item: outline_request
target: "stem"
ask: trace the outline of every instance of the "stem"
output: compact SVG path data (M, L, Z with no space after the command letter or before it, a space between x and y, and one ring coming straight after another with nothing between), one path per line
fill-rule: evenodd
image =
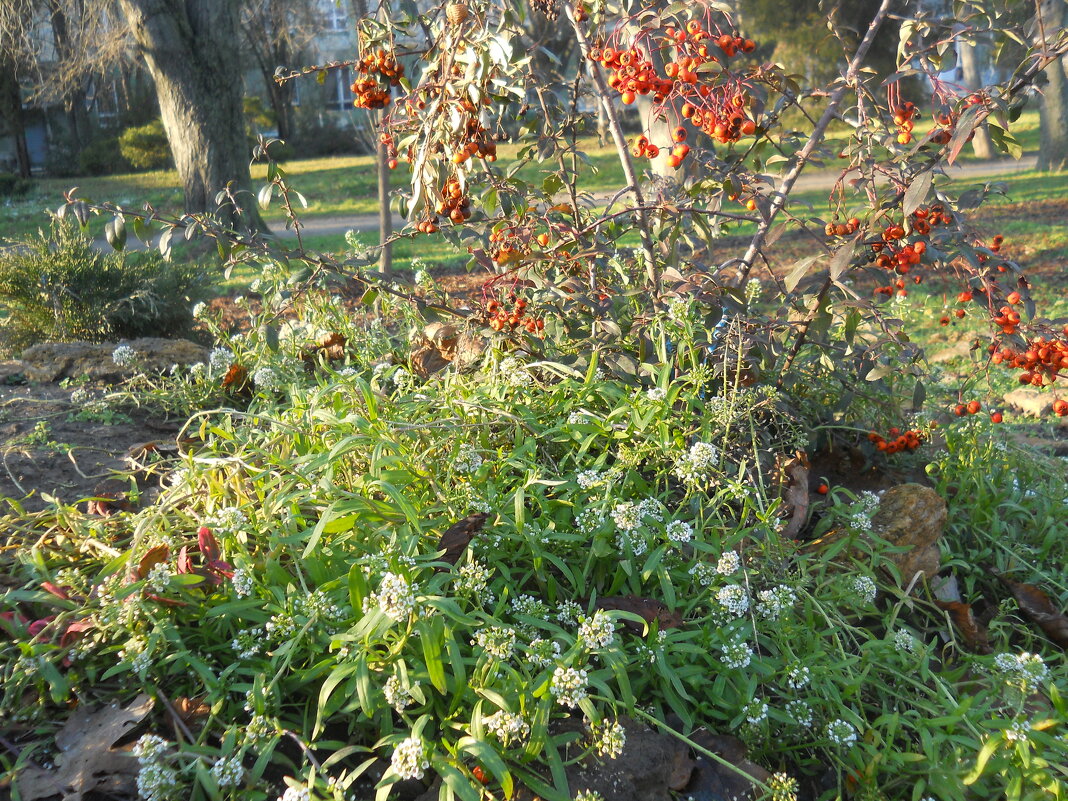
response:
M829 276L822 286L815 300L814 306L803 323L791 350L780 373L777 383L777 387L781 388L784 376L788 373L806 339L808 331L819 313L820 307L833 282Z
M617 112L611 101L609 89L599 69L594 65L590 70L599 100L606 114L608 123L624 174L636 203L635 214L643 251L646 261L646 273L650 291L655 295L659 291L660 277L645 207L645 200L637 178ZM576 35L582 60L588 60L589 44L582 29L576 21L570 4L564 3L564 11ZM884 0L884 4L888 4L890 0Z
M831 95L827 106L809 138L798 154L795 163L785 178L779 190L775 193L767 214L753 238L742 260L742 268L738 282L739 287L747 280L754 263L755 256L763 246L766 237L776 218L783 208L795 184L816 147L822 142L827 128L836 115L844 95L856 81L858 72L880 26L888 13L891 0L882 0L881 4L869 25L865 36L848 66L843 82Z

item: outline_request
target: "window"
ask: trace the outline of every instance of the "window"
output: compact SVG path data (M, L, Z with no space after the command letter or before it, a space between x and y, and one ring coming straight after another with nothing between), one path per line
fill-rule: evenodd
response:
M326 31L343 31L347 30L348 24L348 17L343 5L338 4L335 0L322 0L323 17L324 27Z
M102 127L108 128L117 126L119 122L120 101L117 87L115 83L110 83L102 87L90 86L91 104L96 113L97 121Z
M351 72L347 69L337 69L330 72L324 86L326 94L326 107L332 111L346 111L351 109L355 94L351 90Z

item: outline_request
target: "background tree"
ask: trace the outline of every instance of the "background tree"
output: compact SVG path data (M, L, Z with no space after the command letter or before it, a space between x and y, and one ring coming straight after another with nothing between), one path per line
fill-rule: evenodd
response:
M237 0L119 0L122 11L154 81L161 115L184 191L186 211L217 211L236 227L254 231L265 228L252 194L249 167L250 152L243 109L243 66L236 43L240 37L240 8ZM221 204L215 203L216 193L229 187L229 197Z
M20 82L20 55L28 51L24 41L26 31L23 22L30 12L30 3L26 0L11 0L0 7L0 119L14 139L17 170L21 177L29 177L31 168L24 121L22 93Z
M1068 76L1066 76L1064 58L1051 61L1044 71L1046 83L1042 90L1042 98L1039 106L1040 114L1040 144L1036 168L1043 170L1061 170L1068 166ZM1043 46L1043 35L1047 47L1052 46L1057 39L1065 35L1066 7L1065 0L1044 0L1038 7L1036 26L1039 48Z

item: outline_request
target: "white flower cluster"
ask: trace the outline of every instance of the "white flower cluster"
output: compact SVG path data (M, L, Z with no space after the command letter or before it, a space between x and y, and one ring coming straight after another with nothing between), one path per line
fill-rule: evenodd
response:
M384 613L394 621L404 620L416 610L416 601L417 585L410 584L406 578L392 572L387 572L382 579L378 593L374 596L374 601Z
M192 308L191 313L194 319L200 319L205 316L207 309L206 303L202 302L197 302Z
M757 699L754 699L747 704L743 711L746 721L752 725L757 725L764 721L767 717L768 709L768 704Z
M761 281L756 278L751 278L747 283L745 289L745 294L747 301L751 303L760 297L763 287Z
M169 587L172 574L169 565L165 562L160 562L153 566L146 577L146 584L154 593L164 593Z
M799 788L798 781L794 778L783 772L779 772L772 775L768 781L768 787L771 793L770 801L797 801L797 795Z
M542 668L547 668L558 662L561 655L561 648L560 643L554 640L546 640L542 638L534 638L529 644L526 649L526 655L530 662Z
M529 736L530 726L521 715L501 710L483 720L483 724L487 730L497 738L503 745L507 746L514 742L519 743L524 741Z
M915 653L918 645L917 641L907 629L902 628L895 632L893 639L894 646L897 651L904 653Z
M514 629L496 626L479 629L476 633L474 642L490 656L495 659L502 661L509 659L514 655L516 644L516 633Z
M786 682L789 687L793 689L800 689L808 685L811 679L811 671L807 666L799 665L793 665L788 671L786 675Z
M583 489L589 489L595 487L603 482L603 475L598 471L590 469L579 472L576 477L578 485Z
M426 757L422 740L418 737L413 736L405 739L398 744L391 758L391 766L395 773L402 779L422 779L425 769L429 768L429 761Z
M478 471L483 464L483 460L481 456L474 447L466 443L462 443L459 448L456 456L453 461L453 466L456 471L460 473L470 474Z
M725 645L721 648L723 653L722 660L725 666L731 669L736 669L746 667L750 664L753 656L753 651L751 647L747 642L742 641L739 641Z
M667 308L668 317L675 322L683 322L688 316L693 303L691 299L677 296L670 299Z
M706 562L700 561L693 564L689 571L689 573L697 583L704 587L708 587L714 582L716 575L716 570L712 565Z
M586 534L591 534L602 526L606 519L606 515L602 510L594 508L587 508L580 513L576 519L576 524L581 533Z
M860 603L866 605L872 604L876 598L877 594L877 588L872 578L864 575L859 575L854 577L850 583L850 587Z
M825 733L827 738L833 743L840 746L845 746L853 744L857 739L857 733L855 727L850 723L842 719L837 719L832 721L826 726Z
M693 527L688 523L679 520L675 520L668 523L665 530L666 535L669 540L676 543L687 543L692 539L693 533Z
M309 788L305 786L297 787L289 786L278 799L278 801L310 801L311 797Z
M386 681L383 688L386 701L396 712L400 713L414 702L415 699L412 693L411 688L403 686L399 677L394 675L389 677ZM414 686L419 686L417 681Z
M550 692L560 705L571 708L576 707L580 701L587 697L586 687L588 679L588 672L584 669L557 667L553 674L550 685Z
M611 759L617 759L623 752L626 742L626 731L617 719L609 723L597 724L589 724L592 747L599 756Z
M210 350L208 365L212 374L217 374L226 372L232 366L234 359L234 355L233 351L225 347L220 346Z
M582 606L576 602L571 600L565 600L559 604L556 619L561 623L567 625L575 625L583 612Z
M710 469L717 463L719 456L719 449L710 443L697 442L692 445L688 451L677 459L674 472L683 483L693 486L705 483L710 479Z
M435 284L434 280L427 269L421 266L415 271L414 278L416 286L424 291L428 291L434 288Z
M138 355L136 350L128 344L120 344L112 351L112 360L114 364L120 367L127 367L132 365L136 362Z
M1005 653L997 655L994 659L994 665L1008 681L1020 681L1026 688L1042 684L1048 679L1049 671L1040 655L1023 652L1017 655Z
M601 649L608 648L613 642L615 637L614 630L614 622L605 611L598 609L592 617L583 619L578 628L578 637L586 646L592 649Z
M272 392L277 390L281 387L282 383L281 379L277 372L271 367L264 366L257 369L253 375L253 381L257 388L264 392Z
M477 599L482 606L495 600L493 593L487 590L492 573L490 569L478 562L473 561L460 566L458 579L455 587L457 594Z
M800 700L794 700L786 703L785 710L797 726L804 728L808 728L812 726L814 721L814 716L811 708L809 704Z
M237 786L245 773L239 756L224 757L219 758L213 765L210 771L213 777L220 788L230 786Z
M231 580L231 584L235 594L239 597L246 597L251 594L254 584L254 579L252 573L246 569L239 568L234 571L234 574Z
M498 372L505 384L514 387L521 387L526 385L530 381L530 376L523 362L518 358L514 356L508 356L501 360L498 366Z
M617 504L610 513L613 521L618 529L623 532L633 532L638 530L641 525L641 515L639 505L633 502L627 502Z
M549 613L547 605L542 601L528 594L522 594L512 599L510 604L512 614L516 616L523 616L541 619L546 619Z
M656 402L663 401L667 396L666 390L660 387L652 387L646 391L646 397L650 400Z
M1032 727L1029 721L1015 720L1004 731L1004 735L1007 742L1020 742L1027 739Z
M219 533L233 532L237 532L243 529L248 522L248 518L240 508L234 506L220 508L208 519L207 525Z
M155 735L147 734L141 737L134 746L133 753L137 757L139 768L136 781L139 797L147 801L162 801L170 796L178 786L178 772L173 768L163 762L170 743Z
M726 585L718 590L716 594L716 601L728 612L737 617L744 615L748 611L749 605L749 598L744 587L740 585Z
M781 615L791 609L796 601L796 596L793 590L787 585L778 585L769 589L758 592L758 602L756 608L757 614L766 620L773 621L778 620Z

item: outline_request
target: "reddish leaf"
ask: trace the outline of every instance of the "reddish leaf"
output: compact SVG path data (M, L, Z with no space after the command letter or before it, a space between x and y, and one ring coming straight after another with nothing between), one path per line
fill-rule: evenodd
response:
M971 605L953 601L949 602L935 601L937 606L947 612L954 625L964 639L965 644L971 651L981 654L989 654L993 652L988 640L986 629L978 623L972 611Z
M599 598L594 606L605 611L623 611L639 615L649 624L656 621L660 630L680 627L683 622L682 617L658 600L633 596L612 596ZM641 633L641 628L635 621L623 620L624 626L635 633Z
M158 545L149 550L140 560L137 572L137 578L142 579L147 577L152 568L159 564L166 562L169 557L169 548L165 545Z
M63 600L70 600L70 596L65 589L45 580L41 585L41 589Z
M93 628L93 623L88 620L77 620L69 623L66 628L60 640L60 646L65 647L76 641L83 634L87 631Z
M176 569L179 574L190 574L194 572L194 569L189 555L187 546L183 546L179 552L176 563Z
M1035 585L1016 582L999 575L998 577L1011 591L1021 609L1030 620L1040 627L1047 637L1062 648L1068 648L1068 618L1055 607L1049 596Z
M247 368L234 362L230 367L222 380L222 387L227 391L233 394L238 395L247 394L251 393L252 386Z
M439 560L454 565L459 561L472 539L482 530L488 517L487 513L477 513L468 516L452 525L441 534L437 549L446 551Z
M218 559L221 555L221 553L216 539L209 528L202 526L197 530L198 538L198 546L205 559L209 563Z

